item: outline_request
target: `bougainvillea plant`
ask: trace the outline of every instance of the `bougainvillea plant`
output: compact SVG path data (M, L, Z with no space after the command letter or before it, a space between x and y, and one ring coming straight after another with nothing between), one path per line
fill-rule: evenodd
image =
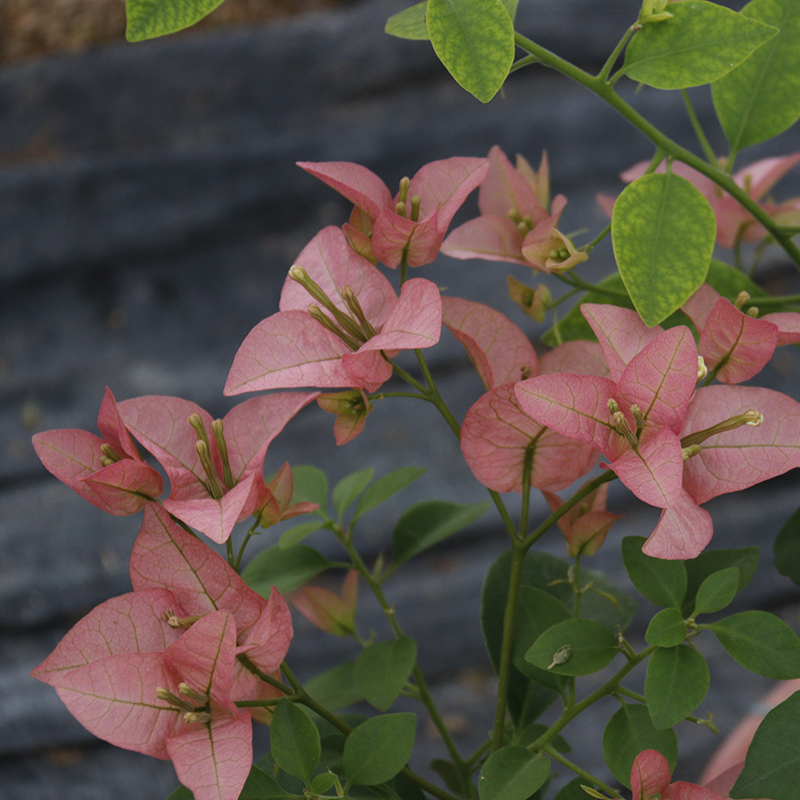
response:
M645 0L598 74L589 74L515 30L516 0L424 0L388 20L387 34L429 42L456 81L483 103L495 96L512 70L550 68L570 77L618 111L653 144L653 158L621 173L626 186L617 197L598 198L612 222L585 242L560 228L566 197L551 196L548 157L535 170L523 154L513 161L496 145L483 156L432 161L393 191L369 169L346 161L298 165L354 203L349 219L318 232L288 269L278 309L250 331L233 360L224 394L251 394L220 420L182 398L151 396L116 401L109 389L100 403L98 431L56 430L36 434L33 445L46 468L86 500L112 515L144 514L129 563L133 592L108 600L78 622L33 676L53 686L75 717L102 740L174 763L181 786L172 797L202 800L350 798L524 800L546 796L683 800L800 799L800 695L792 695L765 717L744 760L704 787L671 779L678 752L674 726L688 722L714 730L713 721L692 716L709 688L709 669L696 641L709 630L740 666L775 680L800 678L800 640L788 624L762 610L721 615L754 574L758 548L707 550L714 526L704 503L800 467L800 402L758 383L776 348L800 344L800 296L774 296L754 282L756 260L772 244L800 270L800 199L772 199L772 186L800 164L800 154L775 154L733 171L741 150L774 138L800 118L800 4L795 0L751 0L739 13L706 0ZM486 573L480 623L497 682L493 729L475 753L461 753L428 688L413 641L402 630L403 611L386 601L384 583L416 555L477 519L494 505L509 546ZM394 530L392 554L368 565L352 535L361 517L420 477L422 469L406 466L375 481L369 468L341 479L328 499L326 477L317 467L283 468L265 479L264 456L279 432L313 401L335 415L334 434L339 445L369 434L368 415L395 395L433 403L488 500L467 506L430 500L406 510ZM625 638L632 600L582 564L602 547L618 515L606 505L612 480L662 514L655 527L623 539L618 556L638 592L659 607L638 650ZM356 660L327 674L328 706L290 670L292 632L290 605L329 635L353 637L362 651ZM530 280L508 279L509 308L495 309L437 285L435 262L440 251L454 258L529 266ZM458 420L438 389L423 352L439 343L443 325L463 345L484 386ZM654 127L617 93L622 78L659 89L682 90L701 156ZM188 27L219 4L219 0L128 0L128 37L135 42ZM603 754L614 785L587 770L581 753L565 755L570 728L583 711L608 695L620 701L603 735ZM419 704L445 743L450 763L437 763L438 784L410 769L418 715L391 710L401 693ZM684 90L709 84L728 151L714 153ZM774 544L776 569L800 582L800 510L785 525ZM358 634L358 592L371 592L386 615L386 631L366 638ZM301 514L307 516L254 558L245 557L253 535ZM599 281L592 271L592 249L610 234L618 272ZM301 540L323 530L340 543L344 559L335 565ZM536 543L559 530L567 542L564 561L537 552ZM553 322L537 352L524 330L525 316ZM453 216L475 189L480 215L450 231ZM333 566L343 574L340 594L307 582ZM253 753L252 723L270 725L270 753ZM552 513L534 525L530 519L531 489L541 491ZM643 696L624 684L635 669L647 670ZM358 699L368 716L337 713ZM507 493L521 495L519 516L505 505ZM550 783L554 763L574 780ZM731 252L729 262L712 259L715 243ZM414 368L396 360L401 351L414 351ZM588 690L581 678L607 670ZM577 304L562 315L561 302L577 296ZM381 391L392 379L403 391ZM204 538L226 549L223 558Z

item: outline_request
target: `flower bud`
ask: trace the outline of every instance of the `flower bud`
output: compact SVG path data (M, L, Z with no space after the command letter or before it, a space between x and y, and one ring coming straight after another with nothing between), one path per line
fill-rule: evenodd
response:
M348 636L355 632L354 620L358 593L358 574L354 569L347 573L343 584L341 597L326 589L319 587L304 587L289 596L296 609L313 624L322 630L337 636Z

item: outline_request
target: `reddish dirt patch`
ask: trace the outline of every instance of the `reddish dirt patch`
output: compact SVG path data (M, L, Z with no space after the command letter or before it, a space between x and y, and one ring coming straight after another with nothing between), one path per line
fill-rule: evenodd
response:
M62 52L77 52L95 45L124 40L125 24L124 0L0 0L0 64L30 57ZM258 22L324 9L343 4L342 0L228 0L190 31Z

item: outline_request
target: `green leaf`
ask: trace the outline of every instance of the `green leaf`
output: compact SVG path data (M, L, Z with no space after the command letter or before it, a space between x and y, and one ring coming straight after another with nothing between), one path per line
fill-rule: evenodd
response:
M313 678L304 685L305 691L315 700L330 710L335 711L351 705L364 699L356 687L354 677L354 671L355 661L340 664Z
M759 548L754 546L749 548L713 550L706 550L700 556L684 562L687 573L688 583L686 592L681 609L682 614L687 617L692 613L697 592L703 581L710 575L723 569L734 566L739 570L739 580L737 592L741 592L751 581L758 566L759 554Z
M800 641L788 625L774 615L767 612L753 610L732 615L712 624L705 626L712 630L728 653L743 667L766 677L778 680L800 677Z
M652 24L646 24L631 40L627 48L622 70L633 80L661 89L679 89L711 83L721 78L748 58L753 51L777 34L777 29L756 21L706 0L694 0L688 3L672 3L668 10L674 18Z
M660 647L672 648L680 644L685 640L687 631L686 624L682 615L678 609L670 607L661 610L652 619L645 633L645 640L650 644Z
M794 124L800 116L800 7L795 0L753 0L742 9L741 14L753 20L775 26L780 29L779 33L759 49L748 59L712 87L713 100L717 115L733 152L774 137Z
M642 546L646 540L642 537L629 536L624 538L622 544L622 555L625 568L634 585L644 597L659 606L680 608L686 590L687 582L686 570L682 562L653 558L642 553Z
M461 793L463 789L459 773L452 762L441 759L433 759L430 764L431 767L444 782L448 789L457 793Z
M330 566L331 562L315 550L305 545L299 544L285 550L277 544L259 553L243 570L242 577L248 585L261 595L268 598L273 585L282 593L288 593L307 582Z
M426 472L426 468L414 467L402 467L384 476L367 488L358 503L353 519L355 521L361 518L366 513L384 502L396 493L407 487L418 479Z
M553 800L587 800L588 795L583 789L581 785L585 783L585 779L577 777L570 781L558 791Z
M281 536L279 540L279 547L283 550L290 548L297 544L309 535L319 529L323 525L323 521L312 521L294 526L286 530Z
M320 758L321 748L319 732L307 714L289 700L283 699L276 704L270 727L270 740L271 754L280 768L291 775L309 783Z
M348 737L344 749L343 764L345 775L350 782L360 785L375 785L387 781L396 775L405 765L413 750L416 728L416 716L413 712L378 716L368 720L354 730Z
M311 789L313 794L317 795L326 793L336 782L336 775L330 772L326 772L316 776L311 783Z
M366 488L372 480L375 472L371 467L351 474L342 479L335 487L332 494L333 504L341 519L347 509Z
M528 678L551 689L561 692L564 682L563 678L545 670L537 668L525 660L525 654L540 636L551 627L570 618L570 614L565 606L551 594L541 590L526 586L521 586L519 594L513 661L515 667Z
M463 529L483 515L489 509L490 501L464 505L443 501L432 500L422 502L411 507L398 520L392 535L394 562L400 564Z
M576 676L592 674L607 666L619 652L616 637L611 630L596 622L580 619L568 619L550 628L538 638L525 655L525 660L544 670L550 671L554 674Z
M397 640L375 643L363 650L356 660L354 670L354 680L356 688L370 704L382 711L387 711L399 694L416 662L417 647L413 639L405 636Z
M401 38L413 40L430 40L426 20L427 0L423 1L389 17L384 29L385 33Z
M478 782L478 793L481 800L526 800L544 784L550 773L550 760L542 754L535 755L524 747L516 746L507 746L493 753L483 765Z
M509 72L515 55L514 27L511 17L501 0L429 0L427 8L427 22L428 32L435 52L446 68L460 85L484 103L492 99L502 86Z
M678 309L703 283L708 271L716 236L716 221L709 202L689 181L668 171L664 174L646 174L626 187L615 202L612 218L612 243L620 274L637 311L648 326L657 325Z
M605 762L616 779L627 788L630 788L631 769L635 759L643 750L654 749L660 752L669 762L670 772L674 771L678 753L677 740L674 733L671 729L660 731L654 727L646 706L625 703L612 717L604 730L602 745Z
M327 502L328 482L324 472L314 466L303 465L292 468L294 489L291 503L308 502L315 503L320 506L320 510L324 511Z
M141 41L172 33L190 27L217 8L223 0L126 0L126 12L127 18L126 39L131 42Z
M724 609L731 603L738 591L739 579L739 570L735 567L730 567L719 571L707 577L701 585L698 591L693 616L704 613L713 613Z
M589 291L582 297L579 305L573 306L559 322L558 327L561 341L584 340L596 341L596 336L580 311L580 306L586 303L602 303L630 309L635 309L619 273L614 273L596 284L598 291ZM754 298L767 296L767 293L740 271L729 265L712 259L705 281L723 296L734 301L741 291L746 291ZM691 325L690 319L679 309L660 324L667 328L682 325ZM560 342L552 327L541 337L543 342L553 348Z
M710 674L705 659L697 650L690 646L684 644L670 648L659 648L650 658L645 679L645 697L652 722L656 729L661 730L670 728L682 720L697 708L706 696L710 682Z
M774 563L777 570L796 584L800 585L800 507L782 527L774 543Z
M276 781L260 768L253 765L240 794L238 800L285 800L291 796ZM192 792L184 786L180 786L168 796L165 800L193 800L194 796Z
M526 748L548 731L548 726L543 724L534 722L525 726L518 734L516 743ZM556 751L566 754L570 752L571 748L564 738L559 735L551 739L550 743Z
M718 260L712 259L706 279L706 281L719 293L733 302L741 292L745 291L753 298L769 296L766 292L738 269Z
M800 773L800 693L795 693L768 713L757 730L747 753L743 770L729 794L733 798L743 798L762 797L777 800L798 800L800 796L800 783L797 778Z

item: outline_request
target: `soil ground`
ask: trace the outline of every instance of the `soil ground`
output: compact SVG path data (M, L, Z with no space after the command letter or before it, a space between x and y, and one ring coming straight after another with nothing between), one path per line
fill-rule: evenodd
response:
M125 33L125 0L0 0L0 63L7 63L26 58L62 52L75 52L100 44L123 40ZM227 0L190 31L203 30L212 27L239 25L279 18L343 4L341 0Z

